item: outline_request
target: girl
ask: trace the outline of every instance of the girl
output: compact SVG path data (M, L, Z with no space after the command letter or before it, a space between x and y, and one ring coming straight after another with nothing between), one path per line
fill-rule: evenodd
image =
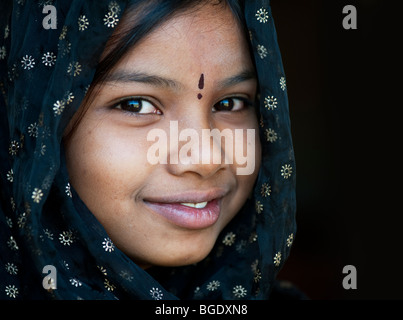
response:
M269 4L265 1L179 1L75 1L68 4L48 1L40 4L26 0L2 7L1 68L1 236L0 297L10 299L34 298L81 299L269 299L275 277L288 255L295 233L295 169L289 123L285 81ZM57 29L45 29L45 19L57 19ZM56 15L46 16L41 12L45 3ZM252 170L242 171L248 163L253 162Z

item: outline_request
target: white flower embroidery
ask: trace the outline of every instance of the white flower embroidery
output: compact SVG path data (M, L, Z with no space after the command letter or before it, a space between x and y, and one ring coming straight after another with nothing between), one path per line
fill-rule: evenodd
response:
M103 20L104 20L104 25L106 25L108 27L114 28L118 23L119 19L117 14L111 11L109 11L105 16Z
M255 15L257 19L260 23L266 23L268 21L269 17L267 10L263 8L260 8L256 13Z
M49 229L45 229L43 230L45 234L48 238L50 240L54 240L53 235L53 234Z
M45 66L49 66L50 67L54 65L56 61L56 55L52 52L47 52L43 54L42 58L42 62Z
M12 263L7 263L5 266L6 271L11 275L17 275L18 271L18 269L16 265Z
M235 241L236 235L232 232L228 232L225 236L222 242L224 245L229 246L233 245Z
M67 183L66 187L65 188L66 195L71 198L72 198L71 186L70 183Z
M32 198L35 203L39 203L42 200L43 194L42 190L38 188L35 188L33 192L32 193Z
M61 115L65 107L65 101L63 100L58 100L54 103L53 108L53 109L55 116L57 115Z
M267 183L263 183L261 187L261 194L263 197L267 197L270 196L271 192L271 186Z
M261 214L263 211L263 203L262 205L260 201L256 201L255 204L255 209L258 214Z
M263 59L267 56L268 52L266 48L262 45L257 45L257 52L259 55L261 59Z
M283 91L286 89L286 81L285 77L281 77L280 80L280 86Z
M7 172L7 179L11 184L13 181L13 169L11 169L11 170Z
M247 292L245 288L241 285L238 285L233 288L233 293L236 298L242 298L246 296Z
M110 282L108 279L105 279L104 282L104 287L109 291L113 291L115 290L116 286L111 283Z
M18 151L20 148L20 144L16 140L12 140L10 143L9 150L10 155L14 156L17 155Z
M88 19L85 15L81 15L78 19L78 25L79 31L83 31L87 29L89 25L89 21Z
M28 128L28 132L29 136L36 138L38 137L39 132L39 128L37 123L36 122L31 124L30 124Z
M254 279L253 279L255 283L259 282L261 279L261 273L259 269L255 269L257 270L254 272Z
M107 252L113 252L115 248L115 247L113 243L110 238L104 238L104 241L102 242L103 246L103 249Z
M111 13L115 14L119 14L121 10L119 4L115 1L113 1L109 3L108 8Z
M10 236L9 240L7 242L8 247L12 250L14 251L19 250L19 248L14 238L12 237L14 236Z
M13 285L9 285L5 287L5 289L6 295L12 298L16 298L17 297L19 292L17 288Z
M287 247L290 247L291 246L293 242L294 235L292 232L288 237L286 241L287 245Z
M68 68L67 67L67 72L69 75L73 75L75 77L79 75L82 70L82 66L78 63L80 62L70 62Z
M288 164L284 165L283 165L281 169L281 177L282 175L284 179L288 179L291 176L292 172L292 167Z
M66 231L64 231L60 234L59 235L59 239L60 243L64 245L65 246L70 246L74 241L74 239L73 232L70 230Z
M264 101L265 107L269 109L270 110L275 110L273 109L277 108L277 98L276 98L273 96L270 96L266 97Z
M217 290L220 285L220 282L216 280L214 280L210 282L207 285L207 290L212 291L213 291Z
M27 70L28 70L32 69L35 65L35 61L33 57L32 59L32 56L25 55L22 59L21 61L22 67Z
M278 137L276 132L273 129L269 128L270 129L266 129L265 132L267 141L272 143L276 141Z
M281 252L277 252L274 257L273 259L274 265L278 267L280 265L281 261Z
M75 278L70 278L69 281L71 284L72 285L76 287L82 286L82 282Z
M17 224L19 228L23 228L25 225L27 220L26 215L26 213L24 212L18 217L17 222Z
M153 287L150 291L150 293L151 297L155 300L161 300L163 296L163 294L161 290L157 288L155 288Z

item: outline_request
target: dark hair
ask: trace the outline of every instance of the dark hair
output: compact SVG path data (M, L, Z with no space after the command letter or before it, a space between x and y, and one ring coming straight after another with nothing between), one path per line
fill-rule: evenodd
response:
M138 0L132 2L126 10L121 20L125 22L118 25L116 30L109 39L105 49L104 55L101 59L97 67L93 80L84 100L83 105L89 104L89 97L93 96L93 92L96 87L104 81L108 74L116 65L129 51L132 48L151 32L174 15L179 14L192 9L196 9L201 5L211 3L215 5L229 5L235 17L241 26L245 26L243 11L244 5L244 0L147 0ZM83 108L76 113L74 122L70 127L64 139L68 141L77 126L84 115L87 108ZM127 20L134 15L137 19L132 19L134 23ZM245 32L246 37L246 28L242 28Z

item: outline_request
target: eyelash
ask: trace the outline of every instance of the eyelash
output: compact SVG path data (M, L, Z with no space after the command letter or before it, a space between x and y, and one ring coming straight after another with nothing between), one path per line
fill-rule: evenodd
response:
M161 110L155 106L153 102L141 97L132 97L121 100L111 108L121 110L126 113L133 116L147 115L151 115L155 114L158 115L162 115ZM217 102L212 108L212 112L216 113L217 112L240 112L250 107L254 106L254 102L246 98L242 97L238 97L227 97ZM214 110L218 105L218 104L227 100L232 101L233 105L235 100L239 100L243 105L240 110L224 110L220 111L218 110ZM122 107L122 104L132 102L137 100L137 104L140 105L140 109L137 112L135 111L124 110ZM142 111L144 102L152 106L156 111L145 113L139 113ZM233 108L234 106L230 106Z

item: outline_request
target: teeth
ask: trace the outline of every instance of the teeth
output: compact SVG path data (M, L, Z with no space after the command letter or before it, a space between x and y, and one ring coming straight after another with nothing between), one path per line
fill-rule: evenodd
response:
M193 203L182 203L180 204L186 206L201 209L199 208L204 208L207 204L209 202L205 201L207 202Z

